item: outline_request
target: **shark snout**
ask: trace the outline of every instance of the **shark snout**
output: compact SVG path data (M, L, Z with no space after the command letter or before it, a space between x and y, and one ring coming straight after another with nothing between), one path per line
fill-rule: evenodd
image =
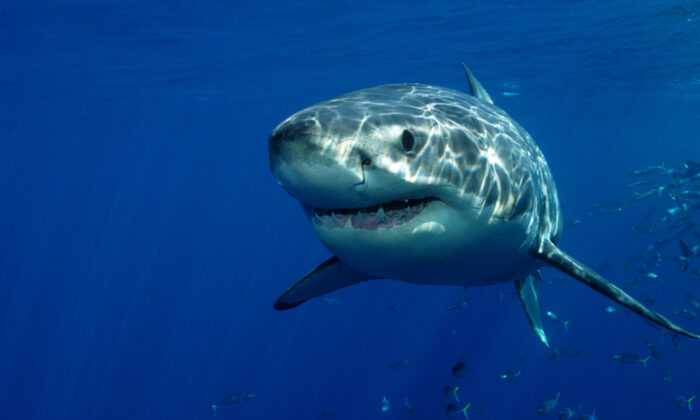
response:
M321 128L315 120L287 120L272 132L269 139L270 167L277 181L291 195L304 204L319 208L355 207L367 200L363 195L365 179L365 168L367 161L363 165L363 157L355 149L346 154L341 150L327 145L333 143L324 137Z

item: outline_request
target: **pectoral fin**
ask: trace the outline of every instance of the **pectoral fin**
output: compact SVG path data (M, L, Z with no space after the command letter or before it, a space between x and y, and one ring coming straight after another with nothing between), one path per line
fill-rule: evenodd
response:
M700 335L691 332L677 325L660 314L647 308L641 303L588 267L584 265L558 248L550 241L546 240L542 245L540 251L535 255L539 258L580 281L624 306L663 327L680 334L693 338L700 338Z
M524 278L515 280L515 286L522 305L528 319L533 329L541 341L548 347L549 347L547 338L541 322L540 311L538 299L537 285L537 281L539 277L538 271L536 274L529 275Z
M321 296L330 292L358 283L369 280L372 277L365 273L355 270L339 260L337 257L332 257L317 267L292 286L281 296L277 300L274 304L274 309L279 310L284 310L293 308L312 298Z

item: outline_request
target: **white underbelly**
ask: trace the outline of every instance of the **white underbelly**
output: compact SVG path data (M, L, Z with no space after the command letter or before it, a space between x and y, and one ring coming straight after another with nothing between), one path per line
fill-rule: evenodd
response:
M413 283L470 286L480 286L510 281L517 277L531 273L541 265L530 254L532 235L528 234L526 224L522 222L489 221L482 213L473 212L465 214L441 204L404 225L386 229L358 230L348 224L344 228L326 229L321 226L314 226L314 230L326 247L343 261L354 268L381 278L389 278Z

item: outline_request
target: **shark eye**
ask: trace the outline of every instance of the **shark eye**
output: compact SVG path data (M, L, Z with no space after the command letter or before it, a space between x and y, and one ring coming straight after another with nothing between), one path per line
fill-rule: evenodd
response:
M412 150L415 142L413 134L408 130L404 130L402 134L402 139L401 137L403 147L406 152L408 152Z

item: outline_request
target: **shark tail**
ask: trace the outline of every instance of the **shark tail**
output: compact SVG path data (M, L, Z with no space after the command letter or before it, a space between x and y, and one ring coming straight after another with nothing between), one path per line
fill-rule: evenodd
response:
M696 339L700 339L700 335L687 330L674 323L662 315L648 308L638 301L591 269L567 254L561 250L549 240L544 240L536 257L546 262L620 304L661 326L677 333Z

